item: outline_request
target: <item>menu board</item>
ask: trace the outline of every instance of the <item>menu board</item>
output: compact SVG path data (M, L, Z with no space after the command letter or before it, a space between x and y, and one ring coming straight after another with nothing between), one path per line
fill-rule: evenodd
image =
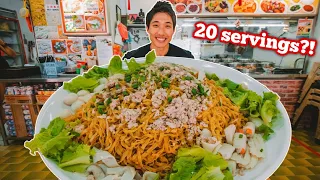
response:
M107 34L106 13L105 0L61 0L60 2L62 18L63 30L66 35L73 35L71 34L79 35L84 34L88 35L89 34L95 35L96 34Z
M177 14L224 14L228 15L231 14L246 14L266 15L275 14L280 15L293 15L291 14L299 15L316 14L319 4L319 0L167 0L172 3L174 7Z

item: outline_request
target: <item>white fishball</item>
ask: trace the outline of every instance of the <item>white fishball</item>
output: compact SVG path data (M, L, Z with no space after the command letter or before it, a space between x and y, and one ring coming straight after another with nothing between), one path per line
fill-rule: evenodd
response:
M78 95L74 93L71 93L69 94L65 97L63 101L64 103L65 104L69 106L70 106L78 99Z
M98 86L94 89L94 93L96 93L100 92L104 89L105 85L106 84L102 84Z
M99 81L100 84L104 84L108 81L107 80L104 76L103 78L100 78Z
M81 90L76 94L79 96L84 96L90 93L89 91L85 90Z
M83 101L79 100L78 100L74 102L71 106L72 111L75 111L81 107L84 103Z
M93 93L89 93L91 94L88 94L84 96L81 96L77 99L86 103L91 99L94 94Z
M65 109L60 113L59 117L62 118L66 118L72 115L73 114L71 110L69 109Z

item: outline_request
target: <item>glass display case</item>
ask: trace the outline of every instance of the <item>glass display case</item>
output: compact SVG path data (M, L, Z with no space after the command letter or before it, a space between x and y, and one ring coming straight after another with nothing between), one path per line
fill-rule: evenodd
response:
M267 69L263 70L264 65L267 64L265 67L273 66L273 68L284 69L290 69L296 73L297 73L304 69L307 59L305 56L296 54L281 56L275 52L257 48L253 48L249 45L245 47L222 43L219 40L219 36L215 41L200 40L192 38L192 34L194 30L194 24L199 21L202 21L208 24L214 23L218 25L220 31L224 29L235 30L239 32L243 32L257 34L261 33L262 31L267 32L268 36L272 36L277 38L292 39L298 39L297 31L299 18L283 18L279 19L273 18L240 18L242 19L234 18L178 18L175 36L172 43L178 45L183 48L191 51L197 59L198 58L223 64L231 67L238 63L248 62L261 62L262 64L258 65L261 71L268 71ZM240 26L235 26L237 21ZM308 31L312 31L313 27Z
M195 58L214 62L229 66L235 66L240 64L238 63L257 61L263 63L259 65L261 72L269 72L269 70L273 68L290 70L293 73L300 73L305 69L308 58L305 56L295 54L283 56L278 55L276 52L257 48L253 48L249 45L245 47L241 46L236 46L232 44L226 44L219 41L219 37L212 41L202 40L193 38L192 35L195 29L194 24L199 21L202 21L208 24L214 23L218 25L220 31L224 29L235 30L241 32L247 32L257 34L261 33L263 31L267 32L269 36L280 38L297 39L298 22L300 18L271 18L273 17L263 18L243 17L238 19L238 17L212 18L203 18L199 17L195 18L184 18L178 17L177 22L176 31L172 40L171 43L176 45L184 49L191 51ZM148 36L145 30L145 26L140 26L142 27L128 25L129 32L133 40L132 41L128 50L137 48L147 43L149 43ZM236 27L236 22L239 22L239 27Z
M3 8L0 7L0 39L1 39L6 42L9 47L16 51L17 56L13 58L8 56L2 52L0 52L1 54L0 55L6 59L11 67L19 67L23 66L27 62L24 50L24 44L22 38L19 22L16 11L11 10Z

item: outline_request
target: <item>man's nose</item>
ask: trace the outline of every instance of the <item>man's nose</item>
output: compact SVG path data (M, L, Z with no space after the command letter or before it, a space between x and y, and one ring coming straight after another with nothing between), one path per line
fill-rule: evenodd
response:
M165 28L161 27L159 28L157 33L160 35L164 35L164 29Z

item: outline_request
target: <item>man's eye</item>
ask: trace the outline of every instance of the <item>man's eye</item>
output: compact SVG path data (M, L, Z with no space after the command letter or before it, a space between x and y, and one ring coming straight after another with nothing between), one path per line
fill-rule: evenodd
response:
M158 25L153 25L153 27L158 27Z
M173 28L170 26L166 26L166 28Z

